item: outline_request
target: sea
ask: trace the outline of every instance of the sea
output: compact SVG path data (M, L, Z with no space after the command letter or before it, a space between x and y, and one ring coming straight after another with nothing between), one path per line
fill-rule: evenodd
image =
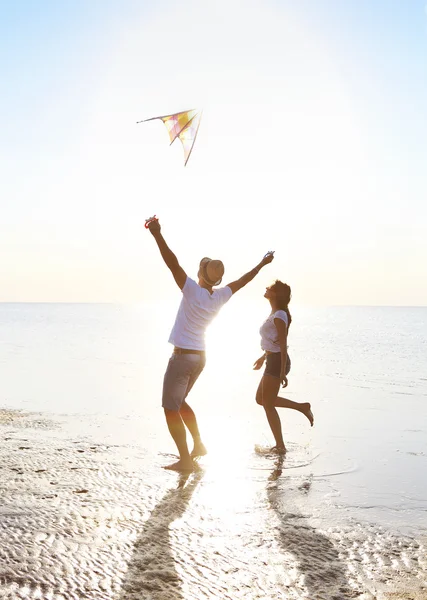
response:
M195 411L208 455L199 460L200 470L186 481L161 467L173 461L176 450L166 428L161 407L162 379L172 348L167 342L177 304L0 304L0 409L11 418L0 427L0 434L13 445L3 464L19 449L22 474L19 484L2 470L3 505L0 514L0 598L143 598L152 599L319 598L427 598L427 307L346 306L324 307L293 306L288 349L292 364L288 387L280 395L299 402L310 402L315 420L313 428L299 412L279 408L288 453L283 459L267 451L274 443L263 410L254 400L261 373L253 370L253 362L260 356L259 327L270 311L266 303L227 304L207 332L207 365L187 400ZM70 578L56 570L44 589L37 581L35 565L27 557L7 580L1 574L9 561L2 544L10 544L10 531L19 524L21 535L14 552L26 557L35 537L22 547L22 533L37 500L41 506L34 532L50 532L52 513L33 478L25 479L25 469L48 455L57 486L76 446L83 452L99 447L96 466L100 479L86 480L85 511L99 508L100 497L109 489L108 502L102 504L106 523L97 512L97 528L110 524L112 539L95 542L94 524L83 534L57 528L55 535L63 541L75 537L74 544L106 544L109 550L99 563L106 584L92 588L79 579L86 568L96 578L96 565L89 562ZM52 557L53 546L45 549L47 570L54 560L66 563L67 550ZM69 459L59 465L54 450L61 447ZM74 477L71 472L64 481L63 504ZM22 508L12 525L9 516L18 504ZM60 510L62 495L57 494L55 510ZM77 513L83 505L72 504ZM50 470L44 466L31 472Z

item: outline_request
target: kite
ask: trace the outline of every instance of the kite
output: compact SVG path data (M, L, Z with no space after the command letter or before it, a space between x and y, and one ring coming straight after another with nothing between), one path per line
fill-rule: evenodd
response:
M167 128L171 142L171 145L178 136L184 148L184 166L186 165L190 157L197 135L200 123L202 112L196 109L185 111L170 115L152 118L137 122L138 123L161 119Z

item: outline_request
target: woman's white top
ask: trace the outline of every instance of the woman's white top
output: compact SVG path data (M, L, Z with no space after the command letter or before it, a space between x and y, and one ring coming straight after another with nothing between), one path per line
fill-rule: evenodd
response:
M288 327L288 317L286 311L282 310L278 310L272 314L265 320L260 329L261 341L261 348L265 351L276 352L280 352L281 350L279 342L279 338L277 328L274 322L274 319L280 319L284 321L286 325L286 330Z

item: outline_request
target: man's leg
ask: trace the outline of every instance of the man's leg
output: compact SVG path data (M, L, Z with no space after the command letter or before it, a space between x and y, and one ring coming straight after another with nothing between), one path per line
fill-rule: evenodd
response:
M180 456L179 461L172 464L166 467L168 469L182 471L190 471L194 469L194 464L190 456L186 440L186 434L185 427L180 412L181 407L184 400L191 376L192 370L191 360L188 360L186 356L178 355L172 355L169 361L167 369L164 376L162 404L164 411L169 431L177 447Z
M194 463L190 456L186 440L186 433L183 421L179 411L164 408L167 423L169 431L177 447L179 453L180 459L179 461L164 468L174 470L194 470Z
M201 439L196 417L194 412L185 399L181 406L180 413L183 421L187 427L193 439L194 445L191 455L193 458L203 456L207 454L207 451ZM194 368L190 377L184 398L186 398L203 370L206 361L204 356L199 356L198 361L194 364Z
M206 448L201 440L201 438L195 414L191 407L190 407L186 401L184 401L181 407L180 412L183 421L187 427L191 434L194 442L194 447L190 455L193 457L203 456L207 454Z

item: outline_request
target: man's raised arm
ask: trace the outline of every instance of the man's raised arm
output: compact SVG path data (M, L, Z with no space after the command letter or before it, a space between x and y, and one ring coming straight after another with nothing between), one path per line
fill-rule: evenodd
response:
M254 278L265 265L271 263L274 257L273 252L268 252L263 258L259 264L250 271L237 280L227 285L232 291L233 294L242 288Z
M169 248L161 233L161 228L159 220L155 219L148 223L148 228L156 241L162 257L167 266L170 270L178 286L182 290L185 284L187 277L186 273L179 264L177 257Z

